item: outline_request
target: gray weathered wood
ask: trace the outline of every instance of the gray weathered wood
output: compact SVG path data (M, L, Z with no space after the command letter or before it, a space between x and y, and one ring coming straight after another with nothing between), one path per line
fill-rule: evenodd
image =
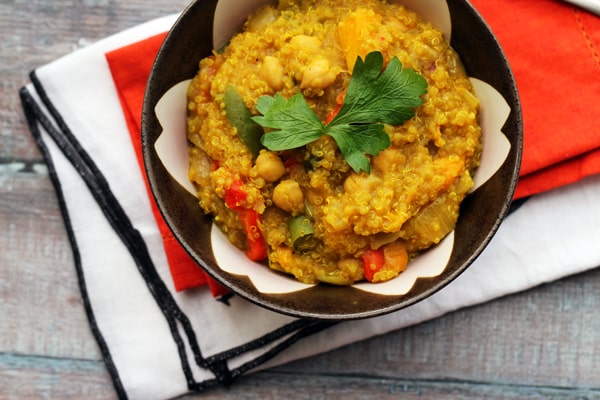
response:
M0 188L0 224L5 232L0 238L0 264L2 268L0 272L0 293L2 314L11 318L0 318L0 351L7 351L54 356L80 356L80 345L88 342L88 335L82 336L80 326L86 322L77 285L71 250L67 243L63 225L53 189L41 163L36 169L44 172L18 172L4 166ZM96 347L89 343L84 347L87 353L96 355ZM70 344L62 340L66 336L78 339ZM60 310L60 314L55 313L51 310ZM17 162L12 167L21 166Z
M594 314L598 307L598 283L600 271L596 270L523 293L500 299L475 307L455 312L441 318L336 351L326 356L299 361L279 369L292 373L300 369L304 373L317 374L329 371L342 371L346 375L366 374L382 377L429 380L489 382L505 385L529 385L551 387L579 387L600 388L600 356L598 334L600 323Z
M14 1L0 2L0 198L0 379L0 399L78 398L114 398L115 393L89 329L82 305L70 250L54 192L41 158L27 129L18 98L18 88L26 82L30 70L98 39L152 18L179 11L186 6L186 1L164 2L153 0L114 1L98 0ZM228 389L220 388L203 393L199 398L296 399L322 399L339 397L384 399L389 398L491 399L600 398L600 321L597 317L600 288L600 271L595 270L519 294L453 313L426 323L243 378Z
M218 399L238 399L242 398L257 399L321 400L336 399L336 398L385 400L398 399L413 400L420 399L454 400L458 399L473 400L479 399L532 400L553 399L557 400L578 399L599 399L600 394L598 390L582 388L578 389L545 387L508 385L491 382L469 382L453 380L429 380L386 378L357 376L324 376L272 373L262 373L255 376L245 378L237 384L236 388L211 390L196 397L209 400ZM250 393L246 398L241 393Z
M4 400L13 399L38 399L42 398L67 400L72 399L107 399L116 398L113 387L108 382L108 374L100 361L91 361L61 358L60 359L7 354L0 354L0 399Z

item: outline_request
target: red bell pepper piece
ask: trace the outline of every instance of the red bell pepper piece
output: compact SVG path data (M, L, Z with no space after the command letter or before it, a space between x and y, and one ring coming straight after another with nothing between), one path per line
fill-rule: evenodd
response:
M336 98L336 101L337 105L325 119L324 122L325 125L329 124L337 115L342 107L345 98L346 92L344 89Z
M260 216L254 209L244 209L239 211L240 220L241 220L247 240L248 247L246 254L248 258L254 261L261 261L267 258L267 246L266 241L259 226Z
M242 224L247 241L247 249L246 254L248 258L254 261L263 261L267 256L267 246L266 241L259 226L260 220L260 216L256 210L249 208L245 208L244 203L248 194L244 191L242 180L235 180L230 187L225 193L224 200L227 206L232 210L236 211Z
M380 249L369 249L364 252L361 257L363 262L364 276L367 281L372 282L375 274L382 269L385 265L385 259L383 251Z
M342 106L342 104L338 104L326 118L324 121L325 126L326 125L330 123L335 117L339 112Z
M230 209L238 211L244 208L242 203L247 199L247 194L243 188L243 184L241 180L235 180L230 187L225 193L224 198L226 204Z

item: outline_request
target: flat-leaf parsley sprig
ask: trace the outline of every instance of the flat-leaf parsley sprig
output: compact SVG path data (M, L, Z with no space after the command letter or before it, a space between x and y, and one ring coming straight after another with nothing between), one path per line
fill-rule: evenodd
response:
M331 136L338 146L344 158L355 172L365 171L370 173L370 162L366 155L375 155L390 146L390 138L384 130L384 124L400 125L414 116L414 109L422 104L421 96L427 91L427 81L412 69L403 69L398 57L393 58L383 70L384 60L381 51L368 53L364 60L357 58L342 106L336 116L329 123L324 124L310 107L301 92L287 99L278 94L274 96L263 96L258 99L256 108L262 115L251 118L257 123L273 130L264 134L261 138L262 145L273 151L287 150L300 147L318 139L324 134Z

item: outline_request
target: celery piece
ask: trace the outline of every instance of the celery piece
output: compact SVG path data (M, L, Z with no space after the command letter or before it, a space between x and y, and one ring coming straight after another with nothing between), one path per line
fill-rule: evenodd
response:
M260 139L264 132L263 128L258 124L252 120L252 113L245 105L242 97L239 93L233 86L229 85L224 94L224 100L226 116L230 122L237 130L237 134L240 139L246 146L253 156L257 157L260 151L263 147L261 143Z

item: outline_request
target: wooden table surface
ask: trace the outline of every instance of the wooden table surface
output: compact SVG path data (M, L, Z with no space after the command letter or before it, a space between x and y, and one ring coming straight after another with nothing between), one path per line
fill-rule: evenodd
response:
M27 128L18 97L18 89L28 81L29 71L101 38L150 19L182 10L187 1L129 0L2 0L0 4L0 62L1 76L0 99L0 291L0 399L112 399L115 393L86 320L74 269L72 255L48 172ZM231 387L208 391L200 398L293 399L363 398L520 399L583 399L600 398L600 270L592 271L464 310L412 327L361 342L338 350L244 377Z

